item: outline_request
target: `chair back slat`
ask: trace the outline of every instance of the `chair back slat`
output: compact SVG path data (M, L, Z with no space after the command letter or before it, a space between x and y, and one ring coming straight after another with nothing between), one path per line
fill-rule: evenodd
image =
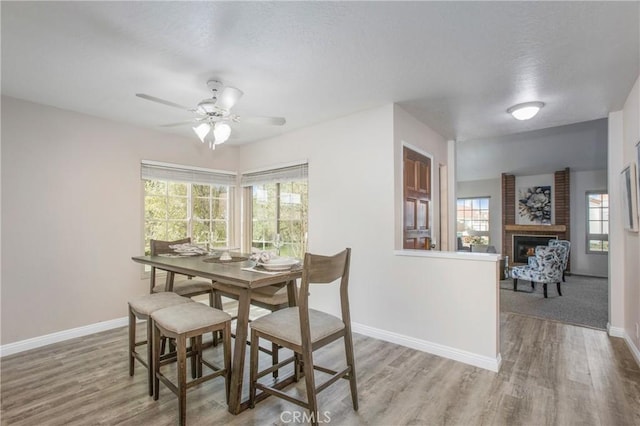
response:
M347 248L336 255L330 256L317 255L306 253L303 268L303 272L299 294L298 306L301 323L301 330L303 341L310 339L309 322L309 288L310 284L328 284L340 279L340 293L342 320L346 323L350 323L349 305L348 298L348 284L351 248Z
M345 268L345 264L347 256L347 250L344 251L333 256L314 255L309 253L306 254L304 264L308 281L314 284L324 284L332 282L343 276Z

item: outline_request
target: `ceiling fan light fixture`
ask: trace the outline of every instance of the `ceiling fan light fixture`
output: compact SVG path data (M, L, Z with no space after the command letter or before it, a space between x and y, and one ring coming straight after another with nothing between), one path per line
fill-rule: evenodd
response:
M215 144L221 144L227 141L230 135L231 131L230 127L227 123L219 122L214 125L213 133L215 137Z
M211 129L211 126L207 123L201 123L201 124L192 128L203 144L205 142L205 138Z
M539 101L532 102L528 102L515 105L507 109L508 113L518 120L528 120L534 117L545 104Z

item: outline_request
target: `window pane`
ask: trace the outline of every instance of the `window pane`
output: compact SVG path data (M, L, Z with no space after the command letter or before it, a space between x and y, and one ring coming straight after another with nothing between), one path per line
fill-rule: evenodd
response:
M602 203L603 207L609 207L609 205L608 194L602 194Z
M183 221L171 221L167 223L167 233L166 240L175 240L187 237L188 236L187 231L187 220Z
M210 227L211 221L194 221L192 224L192 230L191 234L192 242L196 244L204 244L210 242Z
M602 243L603 251L604 251L608 252L609 250L609 242L607 241L602 241Z
M212 241L215 246L219 247L228 246L227 222L223 221L215 221L213 225L213 232Z
M145 194L152 194L165 195L167 190L167 182L163 181L144 180L145 190Z
M598 207L598 208L602 206L602 198L600 194L589 194L588 197L588 203L590 208L594 207Z
M186 221L187 215L187 199L185 198L170 197L167 201L168 203L168 219L185 219Z
M589 240L589 250L592 251L602 251L602 241L596 240Z
M607 222L602 222L602 234L609 234L609 223Z
M187 185L189 184L184 183L172 182L168 182L168 195L171 196L186 196L187 194Z
M602 232L602 223L598 221L590 221L589 224L589 233L592 234L601 234Z
M210 201L208 198L197 198L192 200L192 204L193 214L194 219L207 220L211 218Z
M602 209L600 208L590 208L589 211L589 220L601 220L602 218Z
M145 196L145 220L163 220L167 219L167 198L163 196Z
M207 199L210 195L211 186L207 185L193 184L192 189L192 196L195 197L207 197Z

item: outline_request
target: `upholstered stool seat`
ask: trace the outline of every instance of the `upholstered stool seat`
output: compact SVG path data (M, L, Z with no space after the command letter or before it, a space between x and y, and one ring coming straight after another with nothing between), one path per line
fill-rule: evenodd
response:
M149 395L153 395L153 383L152 350L151 339L153 330L150 315L154 312L161 309L181 304L188 304L195 303L191 299L180 296L172 292L164 292L145 295L133 299L128 302L129 320L129 372L130 376L134 376L134 361L137 360L148 369L148 375ZM136 343L136 319L147 320L147 339ZM142 358L135 348L145 344L147 345L147 355L146 360Z
M179 424L183 426L186 422L186 390L191 387L220 376L224 376L227 401L229 397L231 365L231 316L220 310L198 303L176 305L155 311L151 314L153 329L154 400L159 398L159 382L161 381L178 397L179 417ZM222 332L223 341L224 367L217 366L203 359L202 334ZM176 339L177 379L176 385L161 372L161 366L168 362L161 360L160 340L165 337ZM186 357L191 356L194 381L186 382ZM202 372L202 364L210 368L213 372L203 377ZM187 350L187 338L191 343L191 347Z
M251 322L251 329L271 336L274 338L287 341L297 345L302 345L302 340L300 326L299 308L293 307L274 312L270 314L257 319ZM330 314L319 311L313 309L309 309L309 318L311 342L315 343L332 334L344 329L345 325L342 320Z

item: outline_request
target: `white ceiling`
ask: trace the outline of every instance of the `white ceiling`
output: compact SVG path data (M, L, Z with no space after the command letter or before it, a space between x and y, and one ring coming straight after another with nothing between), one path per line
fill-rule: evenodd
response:
M208 95L205 82L213 76L246 92L233 111L244 115L286 116L287 124L280 129L239 123L235 129L236 143L249 142L394 101L445 137L460 140L478 139L604 118L610 110L619 110L639 73L639 2L41 2L1 2L2 71L2 94L106 118L150 127L191 118L189 113L134 97L139 91L191 107ZM509 105L538 99L548 104L535 119L520 123L505 113ZM188 126L181 129L162 129L195 137Z

